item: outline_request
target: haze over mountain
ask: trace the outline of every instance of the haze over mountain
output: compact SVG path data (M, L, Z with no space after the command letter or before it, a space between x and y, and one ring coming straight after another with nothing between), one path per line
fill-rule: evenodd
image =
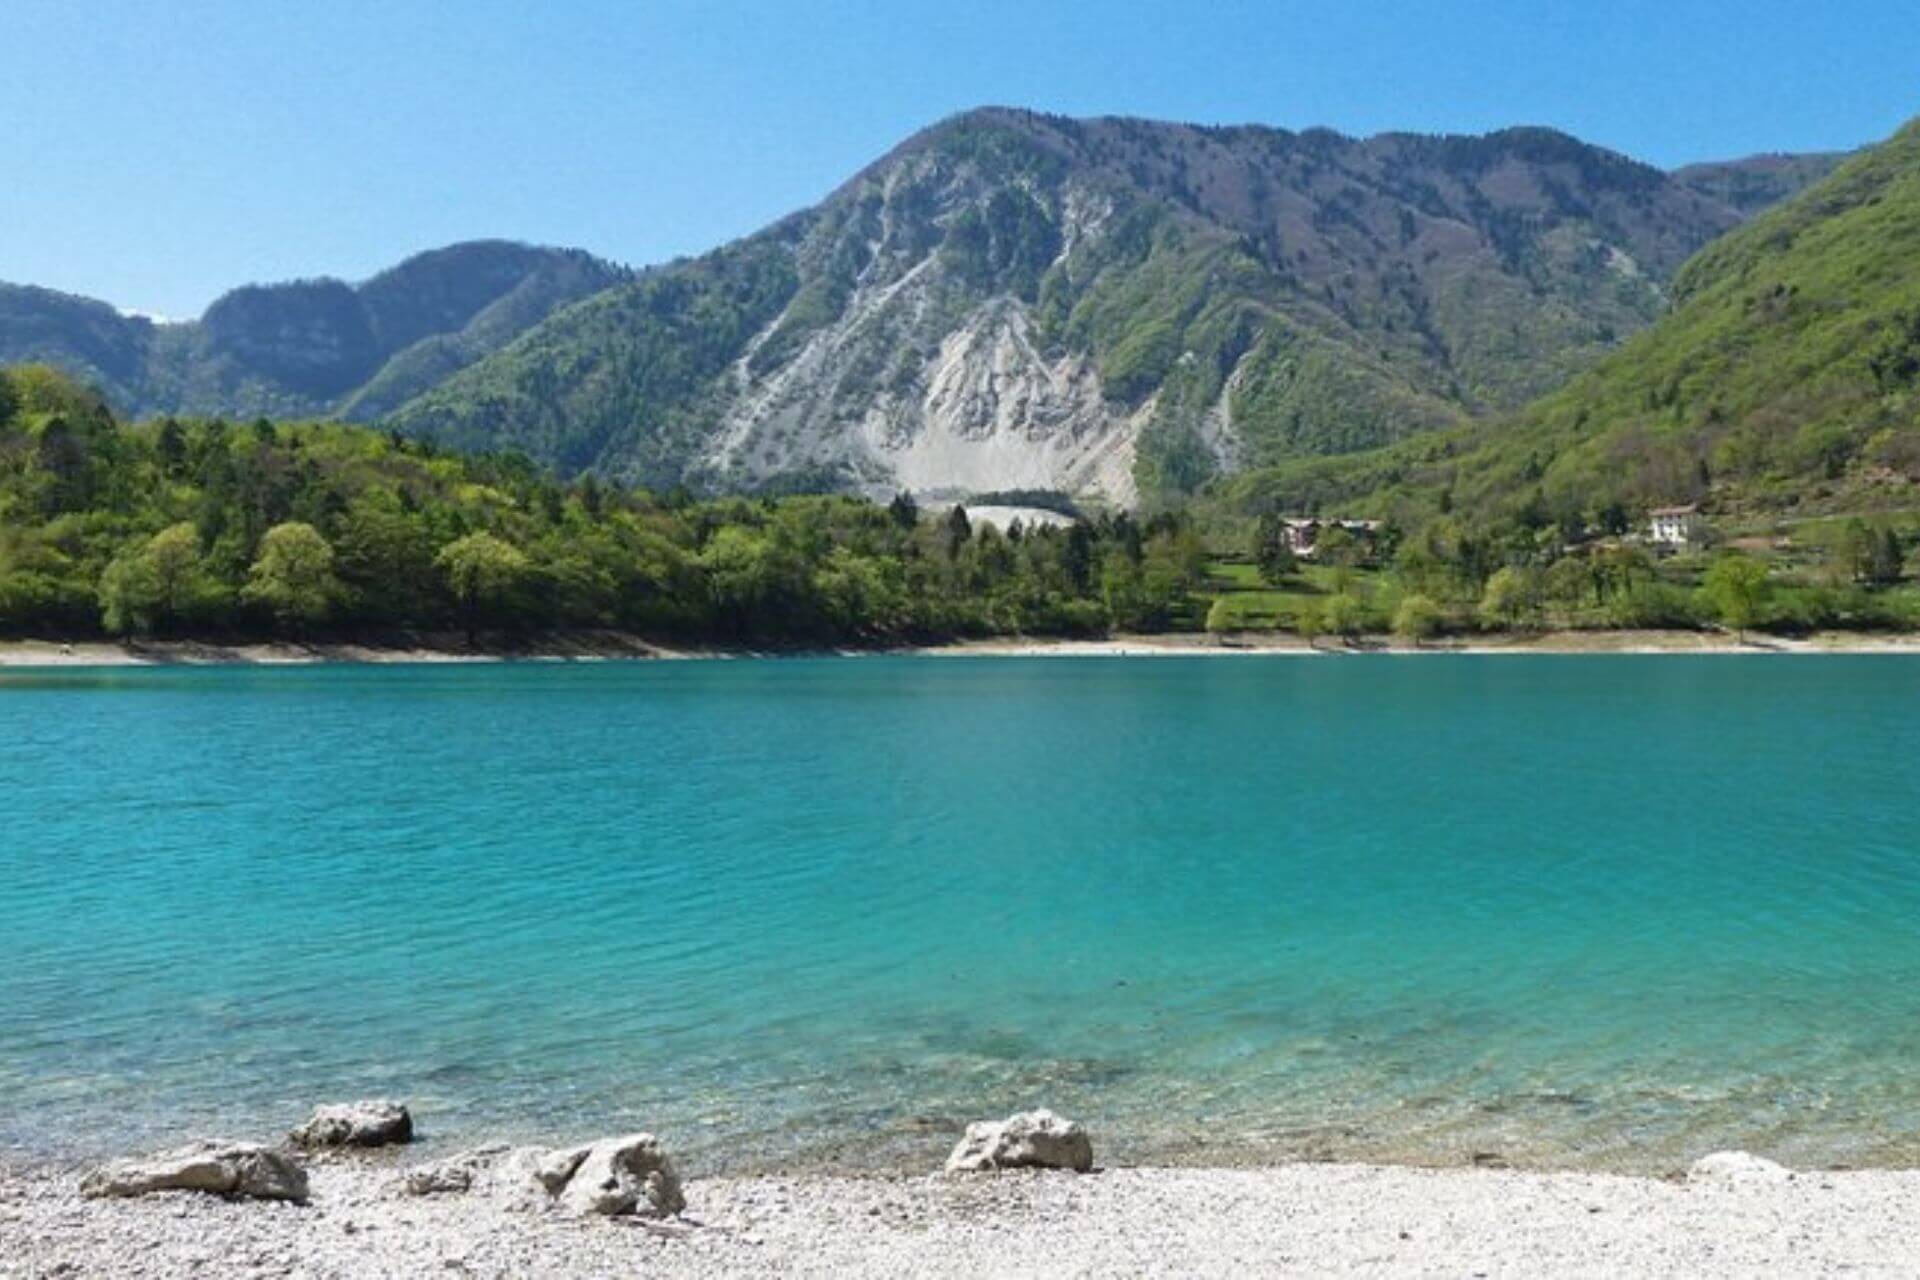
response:
M383 415L543 320L557 308L625 279L627 272L579 251L543 248L498 241L473 241L417 255L357 286L324 278L236 289L217 299L197 322L163 323L124 313L105 303L34 287L0 284L0 362L48 361L93 383L121 412L134 416L167 413L219 415L325 415L368 421Z
M942 122L902 144L817 205L707 255L627 276L582 254L491 244L425 254L356 289L326 281L236 291L193 326L158 326L40 290L0 290L0 361L45 358L94 380L122 410L382 417L403 431L462 448L516 448L565 472L707 488L830 487L960 492L1049 487L1121 501L1190 491L1214 475L1306 455L1344 453L1511 410L1564 383L1664 312L1674 271L1700 247L1832 166L1835 157L1771 157L1664 172L1550 130L1521 128L1473 138L1216 128L983 109Z
M1615 502L1630 510L1663 503L1704 502L1715 516L1759 516L1907 509L1920 485L1920 120L1880 145L1855 154L1821 181L1705 248L1676 274L1672 313L1590 371L1511 418L1350 458L1292 463L1234 478L1227 501L1244 510L1356 507L1394 515L1411 528L1449 508L1490 520L1511 512L1532 520L1573 522Z

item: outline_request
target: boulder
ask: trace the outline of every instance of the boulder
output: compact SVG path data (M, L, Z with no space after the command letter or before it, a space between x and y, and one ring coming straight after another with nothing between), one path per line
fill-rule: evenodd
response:
M635 1134L596 1142L587 1147L559 1153L541 1168L541 1179L563 1207L582 1214L618 1215L633 1214L655 1218L675 1216L685 1208L685 1199L677 1174L653 1134ZM556 1192L547 1175L571 1166Z
M654 1135L636 1134L563 1149L481 1147L407 1172L399 1189L412 1196L474 1193L485 1196L501 1206L516 1212L536 1212L557 1207L584 1215L634 1215L661 1219L681 1213L686 1202L677 1173Z
M140 1196L159 1191L188 1190L221 1195L305 1202L309 1193L306 1171L283 1153L249 1143L204 1141L149 1157L119 1161L90 1172L81 1180L81 1195L91 1198Z
M1004 1121L971 1123L945 1165L948 1172L975 1172L1022 1168L1070 1169L1081 1173L1091 1169L1093 1160L1090 1136L1079 1124L1043 1109L1013 1115Z
M564 1190L592 1149L589 1145L540 1153L534 1162L531 1175L550 1195L557 1196Z
M306 1122L289 1133L289 1141L296 1146L306 1148L376 1147L410 1142L414 1136L410 1113L404 1105L386 1100L363 1100L352 1102L319 1106Z
M1747 1185L1785 1182L1793 1177L1791 1171L1776 1163L1743 1151L1723 1151L1707 1155L1694 1163L1688 1173L1688 1182L1697 1184Z

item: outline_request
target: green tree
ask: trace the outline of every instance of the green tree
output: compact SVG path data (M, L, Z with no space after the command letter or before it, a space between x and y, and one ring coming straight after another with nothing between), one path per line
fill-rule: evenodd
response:
M1596 591L1597 576L1593 569L1593 561L1587 556L1575 554L1562 557L1546 569L1542 585L1544 594L1554 605L1568 611L1577 609L1590 591Z
M964 506L957 503L949 512L945 523L946 551L949 560L957 558L960 550L972 536L972 527Z
M1757 560L1740 554L1728 554L1716 559L1708 569L1701 590L1723 623L1736 631L1736 639L1743 642L1745 631L1755 623L1770 594L1770 584L1766 566Z
M1309 600L1303 603L1295 614L1293 621L1293 629L1308 645L1310 649L1317 648L1317 640L1325 629L1323 610L1317 602Z
M1292 547L1286 522L1280 515L1269 513L1261 517L1256 528L1254 553L1256 565L1262 579L1271 586L1281 586L1298 572L1298 559Z
M1124 630L1136 629L1141 625L1147 612L1141 569L1122 549L1115 548L1103 560L1100 578L1101 596L1114 625Z
M493 608L520 579L528 567L527 557L515 546L481 530L448 543L438 554L435 560L446 577L448 585L463 611L467 643L473 644L479 620L484 610Z
M1321 620L1326 630L1338 635L1349 644L1363 634L1366 624L1366 610L1362 602L1355 596L1347 592L1340 592L1326 598L1321 613Z
M98 596L104 629L111 634L144 633L152 629L155 597L151 568L144 556L138 551L126 551L115 557L103 570L98 587Z
M1364 548L1353 532L1341 525L1333 523L1322 524L1315 536L1313 550L1315 558L1322 563L1333 567L1350 569L1358 566L1364 558Z
M1236 624L1234 612L1226 596L1215 597L1210 605L1204 621L1205 630L1217 639L1239 629Z
M1519 627L1523 619L1529 619L1538 610L1538 593L1530 574L1514 566L1503 566L1488 579L1480 605L1480 614L1484 620L1513 628Z
M1836 540L1835 553L1841 573L1845 579L1859 581L1868 580L1876 542L1874 531L1862 519L1854 518L1843 525Z
M1418 593L1403 597L1395 614L1393 626L1396 634L1418 646L1428 639L1438 634L1444 621L1444 616L1439 606L1429 597Z
M1899 581L1904 550L1899 534L1891 528L1883 528L1874 536L1867 560L1866 578L1870 583L1880 586L1890 585Z
M169 633L191 615L211 591L204 568L194 523L181 522L160 530L135 551L122 552L103 571L98 590L104 627L113 634L156 632Z
M1084 521L1076 521L1068 530L1062 552L1061 561L1073 589L1079 593L1085 593L1090 588L1094 558L1094 538L1091 530Z
M334 571L334 552L324 537L308 523L289 522L271 527L263 537L242 593L243 600L268 608L283 628L298 631L324 618L341 595L341 587Z

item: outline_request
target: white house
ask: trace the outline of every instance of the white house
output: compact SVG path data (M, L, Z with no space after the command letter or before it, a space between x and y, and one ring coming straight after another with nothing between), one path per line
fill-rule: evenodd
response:
M1700 541L1705 528L1697 505L1690 505L1655 508L1650 513L1650 541L1657 545L1676 548L1685 548Z
M1341 527L1360 541L1369 541L1378 535L1381 521L1344 518L1332 518L1324 520L1310 517L1282 517L1282 534L1289 548L1298 556L1309 557L1314 554L1319 534L1324 527Z

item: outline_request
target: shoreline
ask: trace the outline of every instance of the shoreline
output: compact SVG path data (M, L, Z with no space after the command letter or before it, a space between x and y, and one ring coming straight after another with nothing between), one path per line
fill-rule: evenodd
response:
M1920 654L1920 633L1819 632L1793 638L1750 633L1743 640L1722 632L1560 630L1445 638L1416 645L1392 637L1368 636L1349 643L1324 638L1312 644L1288 634L1249 634L1218 639L1195 633L1124 634L1094 639L996 637L917 646L768 649L667 645L620 633L593 633L545 639L520 648L471 648L424 639L398 643L340 642L74 641L27 639L0 640L0 671L93 667L372 665L638 661L843 656L1019 657L1291 657L1594 654L1637 655L1684 654Z
M0 1275L349 1276L592 1274L739 1275L1275 1274L1690 1275L1909 1273L1920 1264L1920 1171L1815 1172L1699 1181L1600 1174L1316 1163L1246 1168L1124 1167L1083 1174L1027 1171L975 1174L689 1178L680 1219L581 1218L470 1193L410 1197L400 1187L411 1161L372 1154L320 1158L311 1163L312 1201L303 1206L172 1191L129 1200L81 1200L73 1173L0 1167Z

